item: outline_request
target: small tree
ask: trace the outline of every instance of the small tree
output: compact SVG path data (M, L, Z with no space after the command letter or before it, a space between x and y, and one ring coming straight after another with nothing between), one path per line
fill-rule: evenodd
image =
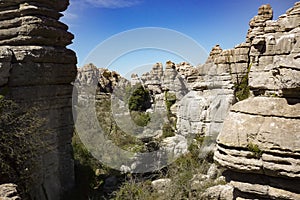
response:
M129 104L129 110L132 111L136 111L143 112L150 108L151 106L151 99L149 90L145 89L144 88L142 85L139 85L132 93L129 99L128 106Z
M131 90L131 94L129 98L128 104L131 115L132 120L139 126L146 126L150 120L150 117L148 113L145 113L145 111L151 107L151 99L149 90L145 89L144 88L142 85L138 85L138 86L134 88ZM133 93L132 91L133 89Z

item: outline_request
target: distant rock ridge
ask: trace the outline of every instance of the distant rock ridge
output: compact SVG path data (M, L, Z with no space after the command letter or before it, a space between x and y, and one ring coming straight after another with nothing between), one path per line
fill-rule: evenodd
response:
M64 193L72 188L75 184L71 140L73 133L72 107L71 102L73 88L71 83L76 77L76 66L77 60L74 52L65 47L72 43L73 35L68 32L68 27L59 21L63 11L67 9L69 2L68 0L0 0L0 92L9 91L3 95L23 106L36 107L40 115L45 118L45 130L35 134L38 142L37 149L35 158L28 157L28 162L33 169L28 169L34 173L28 176L26 196L25 199L54 200L60 199Z
M112 93L115 88L116 87L121 85L122 84L124 85L129 84L129 81L127 80L118 73L114 71L110 71L109 69L102 68L98 68L93 64L91 63L86 65L81 68L78 68L77 78L76 80L76 84L81 85L94 85L99 86L99 92L108 93Z

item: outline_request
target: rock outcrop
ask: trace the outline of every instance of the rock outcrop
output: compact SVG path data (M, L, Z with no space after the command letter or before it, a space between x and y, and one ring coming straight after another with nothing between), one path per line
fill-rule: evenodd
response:
M71 101L73 88L70 83L75 80L76 72L76 56L74 52L65 47L71 43L73 35L67 31L68 27L59 21L62 11L66 10L69 0L54 0L50 1L46 0L0 0L0 91L4 88L9 91L4 95L23 106L36 107L41 117L45 118L44 128L35 136L38 141L34 158L28 158L34 173L28 177L28 194L30 199L51 200L58 200L64 192L72 188L74 184L74 174L72 156L71 140L73 133L73 125Z
M115 87L124 87L129 84L129 81L128 81L119 74L117 72L102 68L98 68L94 65L90 63L81 68L78 68L78 72L77 76L76 83L79 87L85 85L97 85L99 86L98 90L99 89L98 93L112 93Z
M19 200L22 199L18 196L17 185L13 184L3 184L1 185L0 186L0 199L3 200Z
M247 38L247 43L250 48L249 57L249 78L248 83L252 94L250 98L239 102L232 107L224 123L224 127L217 140L217 150L214 158L219 164L227 169L225 175L227 179L234 188L234 198L259 199L300 199L300 161L300 137L299 133L300 127L300 73L299 69L300 63L300 1L276 21L272 20L272 9L268 4L259 8L258 16L254 17L250 22L250 27Z

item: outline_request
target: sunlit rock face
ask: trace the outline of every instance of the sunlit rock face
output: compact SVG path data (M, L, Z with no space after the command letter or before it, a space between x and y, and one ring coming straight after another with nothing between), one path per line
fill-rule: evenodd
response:
M69 0L0 0L0 89L5 88L8 90L7 97L12 99L19 104L37 108L39 113L45 120L44 130L36 134L37 141L39 141L35 158L28 158L28 162L32 162L32 167L35 167L34 172L28 179L33 180L28 192L31 199L47 199L55 200L59 199L64 192L72 188L74 184L74 174L72 156L71 140L73 132L73 124L71 102L73 88L70 82L74 81L77 71L76 66L77 60L74 52L65 47L72 43L73 35L68 32L68 27L59 21L62 11L66 10L69 4Z
M298 2L276 21L272 20L272 10L269 5L265 5L259 8L258 16L254 17L250 22L250 27L246 42L250 44L249 61L251 68L249 74L249 85L252 93L252 97L243 101L239 102L232 107L224 123L224 127L217 140L218 147L215 153L215 160L222 166L228 169L227 175L227 179L234 188L235 196L244 198L271 199L300 199L300 164L299 160L300 156L300 74L299 70L300 64L300 2Z

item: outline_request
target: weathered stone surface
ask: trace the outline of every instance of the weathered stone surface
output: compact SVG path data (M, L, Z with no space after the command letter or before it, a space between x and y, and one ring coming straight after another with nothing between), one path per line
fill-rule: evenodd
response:
M71 44L73 35L67 31L68 27L57 20L62 16L61 12L65 10L69 4L69 0L56 0L52 1L40 0L0 0L0 81L0 92L2 86L8 87L8 92L7 97L15 101L21 105L32 107L36 107L40 116L45 118L44 130L36 134L37 141L43 141L43 144L37 144L38 149L35 158L27 158L30 163L37 168L29 178L27 185L28 191L25 191L30 199L52 200L60 199L63 193L72 188L74 184L74 174L71 141L73 130L72 108L71 101L73 88L71 84L74 80L77 72L76 66L77 60L74 52L66 48L66 45Z
M71 43L73 36L71 33L67 32L67 26L57 20L62 16L59 12L68 5L68 1L48 3L44 2L39 2L39 3L32 1L30 2L24 1L16 2L10 3L6 3L2 2L1 4L3 7L0 11L1 24L3 24L0 29L0 45L40 45L59 46L63 47Z
M248 54L249 60L249 84L253 97L237 103L231 108L222 130L217 139L217 150L214 155L215 161L228 170L226 178L234 188L234 194L236 198L245 199L299 199L300 164L299 160L300 152L299 134L300 126L300 107L299 100L300 94L299 55L299 33L300 27L298 18L300 15L298 1L293 8L289 10L276 21L270 20L272 17L272 10L269 5L263 6L259 9L258 16L254 17L250 22L250 28L247 36L247 40L250 50ZM222 62L227 62L228 59L223 59Z
M296 2L294 7L288 11L285 15L280 16L278 20L274 21L267 20L262 24L256 24L260 27L264 27L265 31L253 34L251 27L249 31L252 36L247 35L251 40L252 43L250 53L251 70L249 74L249 84L253 91L260 94L273 93L275 92L278 96L298 98L299 96L299 77L300 79L299 70L300 62L297 55L298 55L300 50L299 43L299 36L300 28L299 19L300 15L297 11L299 6ZM287 93L283 91L290 91Z
M232 200L234 199L233 194L233 187L230 185L219 185L208 188L202 195L201 193L200 199L207 200Z
M187 139L184 137L180 135L176 135L172 137L168 137L164 139L161 143L163 151L170 153L170 158L173 159L177 158L182 155L186 154L188 152L188 148Z
M18 196L17 188L17 185L13 184L4 184L0 185L0 199L3 200L18 200L22 199Z
M300 129L299 123L300 117L299 108L299 104L289 105L286 100L281 98L261 97L256 97L240 102L233 106L229 115L224 124L223 129L217 140L218 145L218 149L215 153L215 160L221 165L229 169L243 173L247 173L262 174L268 177L273 177L294 178L294 181L300 180L300 163L298 158L300 155L300 147L298 130ZM281 189L285 184L281 181L283 186L279 186L274 185L271 187L274 194L269 193L271 190L268 185L269 178L262 182L266 189L266 193L258 194L258 191L262 192L262 187L253 185L252 182L243 184L235 183L234 187L244 192L264 196L269 196L273 199L296 199L295 196L299 195L299 190L292 190L288 188ZM288 198L284 198L279 195L288 195ZM256 193L254 187L257 187Z
M69 2L65 0L61 1L62 0L54 0L50 1L44 0L31 0L33 1L29 1L34 5L44 6L46 8L50 8L58 12L61 12L67 9L67 7L69 4ZM7 7L18 6L22 5L27 3L28 5L28 1L26 0L12 0L8 1L4 0L0 0L0 7L1 9L6 10Z
M10 71L12 66L11 67L12 54L13 54L11 50L10 49L5 47L1 47L0 50L0 87L7 84L10 75Z
M272 20L273 16L273 11L270 5L268 3L267 5L263 5L259 8L258 13L258 15L251 19L249 23L250 28L248 32L247 39L251 41L253 40L253 38L264 33L264 28L266 25L266 21L268 20Z
M298 130L300 129L299 120L300 119L299 104L292 105L288 105L285 99L261 97L256 97L241 102L233 106L225 123L222 131L218 138L217 142L221 145L219 148L222 152L217 152L215 158L220 163L226 162L230 164L232 168L241 169L245 171L253 171L256 173L263 173L272 176L281 176L296 177L300 178L300 162L292 157L300 155L300 147ZM251 158L251 149L247 148L251 144L255 144L263 152L260 159ZM238 151L241 147L245 151ZM281 160L278 164L276 161ZM224 155L225 152L228 156Z
M167 178L163 178L165 179L158 179L154 181L151 182L152 188L156 190L159 193L163 193L167 191L171 184L171 179Z
M127 85L129 85L129 83L125 78L121 77L118 73L114 71L110 71L107 69L102 68L98 68L94 65L92 64L88 64L83 67L78 69L77 80L76 78L76 83L78 86L91 85L98 86L99 84L99 92L110 93L112 93L115 88L123 88Z
M217 166L217 165L213 163L209 168L207 172L207 176L208 175L210 179L216 179L218 176L220 172L220 171Z
M221 47L219 47L221 46L217 44L215 47L213 47L206 62L207 63L214 62L214 63L216 62L216 58L220 57L219 56L222 52L223 51Z
M254 195L258 197L267 197L270 199L284 199L293 200L300 199L300 194L294 193L295 192L290 192L286 190L280 189L266 185L254 184L231 181L231 185L232 184L234 188L238 188L240 192L252 194L248 196Z

